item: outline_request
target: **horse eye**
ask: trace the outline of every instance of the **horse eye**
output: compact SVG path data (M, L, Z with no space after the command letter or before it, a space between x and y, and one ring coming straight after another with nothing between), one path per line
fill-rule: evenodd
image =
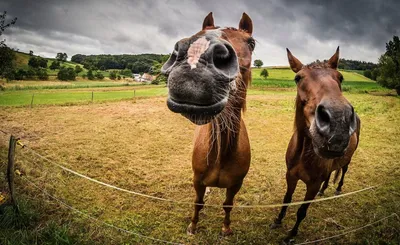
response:
M255 48L255 40L253 38L249 38L248 41L248 45L251 51L253 51Z
M296 75L294 79L297 84L301 79L301 76L300 75Z

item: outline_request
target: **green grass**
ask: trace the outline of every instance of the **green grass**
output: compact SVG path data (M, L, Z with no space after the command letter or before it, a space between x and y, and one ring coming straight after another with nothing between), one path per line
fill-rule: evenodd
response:
M270 76L266 79L261 78L260 75L262 68L253 68L252 73L253 80L252 81L251 86L257 88L257 87L270 88L293 88L297 86L293 80L295 73L288 68L284 68L276 69L267 68ZM344 80L342 84L342 90L347 92L362 93L379 92L390 93L391 90L384 88L375 82L365 77L358 71L344 70L339 71L343 74Z
M109 80L99 81L91 81L85 80L64 82L54 81L15 81L3 84L4 91L0 93L0 106L18 106L29 105L33 94L35 94L34 101L34 105L44 105L85 103L91 101L91 89L95 89L94 101L119 100L128 99L133 97L133 88L128 91L128 86L137 86L137 97L157 96L161 95L165 96L167 92L166 88L154 88L140 89L141 84L135 83L129 83L125 81L113 81ZM277 88L294 90L296 85L293 79L294 74L289 68L273 69L268 69L270 76L265 80L259 77L262 68L253 68L253 79L251 84L251 88L258 90L272 89ZM354 93L372 93L376 92L389 93L392 91L382 87L375 82L353 71L342 71L345 79L342 85L343 91ZM112 88L113 87L122 87L113 91L98 91L102 88ZM75 64L65 62L72 66Z
M295 74L290 68L285 68L275 69L267 68L269 75L267 79L276 80L288 80L293 81ZM341 72L343 76L345 81L356 81L373 82L373 81L365 77L361 74L357 72L354 71L344 70L339 71ZM252 75L253 79L261 79L260 73L263 68L253 68L252 71Z
M4 85L6 91L15 90L32 90L55 89L64 89L87 88L113 87L132 86L143 86L143 84L137 83L129 83L128 81L120 80L114 81L110 80L94 81L85 80L69 81L61 81L55 80L57 81L13 81L9 82Z
M344 81L342 84L342 90L347 92L362 93L380 92L389 93L391 92L391 90L384 88L375 82L365 81ZM293 80L283 80L269 79L263 80L265 79L253 79L251 86L256 89L259 88L294 88L297 86Z
M29 109L21 107L9 107L0 109L0 128L22 137L22 141L55 162L102 181L131 190L169 199L192 202L195 196L192 184L191 153L193 145L192 139L195 126L182 116L169 111L163 98L156 97L135 102L126 101L68 106L45 106ZM289 207L282 228L274 230L267 228L279 212L279 208L261 208L247 209L233 208L231 216L234 235L226 238L219 237L223 219L223 208L204 208L200 214L199 231L195 236L186 236L186 228L193 210L192 205L179 205L150 200L107 188L70 174L35 156L25 149L18 147L16 152L17 166L34 183L70 205L101 220L134 232L165 240L191 244L278 244L294 224L298 207ZM347 193L370 186L379 185L376 189L328 201L313 203L300 227L296 242L304 242L335 235L375 221L400 210L398 155L400 151L400 117L400 97L370 94L344 92L346 98L351 102L362 121L360 144L353 158L346 176L343 192ZM285 150L293 132L294 100L297 92L293 89L256 89L249 90L247 110L244 116L251 144L252 158L250 169L235 200L236 205L251 205L281 203L285 190ZM9 209L0 216L0 244L154 244L153 241L138 238L96 223L60 205L55 201L42 194L23 179L16 177L16 191L22 211L21 216L15 216ZM394 217L350 234L323 242L323 244L399 244L400 219ZM0 180L4 180L7 155L7 137L0 133ZM206 199L207 204L221 205L225 197L225 190L213 187ZM292 201L301 201L304 197L305 185L300 181ZM331 182L325 196L334 196L334 186Z
M81 90L77 91L73 90L49 90L31 91L24 90L20 91L8 91L0 93L0 106L19 106L30 105L34 93L34 105L45 105L68 104L91 102L92 98L92 90ZM114 91L98 90L94 91L94 102L113 100L133 99L134 95L134 89L129 90L120 90ZM166 96L168 90L163 86L155 86L150 88L136 89L136 97Z

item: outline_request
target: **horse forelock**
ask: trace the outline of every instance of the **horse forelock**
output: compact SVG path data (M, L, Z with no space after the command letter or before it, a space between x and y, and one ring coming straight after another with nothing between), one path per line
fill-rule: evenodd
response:
M314 69L322 69L331 68L328 62L315 61L313 62L308 64L304 66L303 67L303 68Z

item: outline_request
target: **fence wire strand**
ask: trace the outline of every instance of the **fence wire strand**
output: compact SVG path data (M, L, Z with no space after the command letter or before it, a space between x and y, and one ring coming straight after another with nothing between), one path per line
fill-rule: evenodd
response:
M40 158L70 173L93 182L104 186L113 189L135 195L155 200L173 203L179 204L194 205L209 207L215 207L220 208L224 207L245 208L274 208L286 206L295 206L305 204L330 200L344 197L352 195L379 187L379 185L367 187L359 190L338 195L322 198L306 201L302 201L287 203L272 204L260 205L229 205L207 204L200 204L191 202L174 200L172 199L163 198L150 195L134 191L123 188L106 183L83 174L73 170L53 161L50 159L38 153L31 148L24 144L20 143L23 149L27 149L35 155Z
M96 222L115 229L138 237L150 240L167 244L176 244L180 245L183 243L178 243L159 239L148 236L143 235L114 225L107 222L103 221L75 208L56 197L52 195L45 190L41 188L33 182L24 176L21 176L22 179L26 181L31 185L38 190L42 192L49 197L53 199L59 203L63 206L79 214Z
M365 228L381 222L388 219L392 217L397 217L398 220L399 218L399 217L397 213L393 213L389 215L373 222L367 224L350 230L343 232L342 233L327 237L316 240L303 242L301 243L297 243L294 245L302 245L316 243L328 240L346 235L361 230Z
M117 190L151 199L181 204L189 204L193 205L194 203L163 198L158 197L129 190L112 185L95 179L75 171L53 161L46 157L41 155L31 148L24 144L19 139L17 142L23 149L27 149L40 158L68 172L98 184ZM166 244L183 244L164 240L148 236L119 227L101 220L75 208L49 193L24 176L20 176L35 188L43 193L63 206L81 215L98 223L117 230L123 232L145 239ZM201 204L194 204L198 205L213 207L224 207L247 208L272 208L286 206L291 206L324 201L347 196L373 189L378 187L381 185L377 185L336 196L327 197L313 200L279 204L259 205L240 205L236 206L224 205ZM348 234L353 233L376 224L393 217L399 219L399 215L396 213L392 213L392 214L367 224L332 236L321 238L316 240L297 243L294 245L302 245L316 243L325 241L347 235ZM8 134L8 133L0 129L1 133Z

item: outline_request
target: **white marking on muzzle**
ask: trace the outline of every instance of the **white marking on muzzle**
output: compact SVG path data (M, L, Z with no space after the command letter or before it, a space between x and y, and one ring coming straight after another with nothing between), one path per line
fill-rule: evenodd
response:
M191 68L192 69L196 68L201 55L206 52L206 51L209 47L210 43L205 37L201 37L191 44L188 50L187 55L188 53L188 57L187 61Z

